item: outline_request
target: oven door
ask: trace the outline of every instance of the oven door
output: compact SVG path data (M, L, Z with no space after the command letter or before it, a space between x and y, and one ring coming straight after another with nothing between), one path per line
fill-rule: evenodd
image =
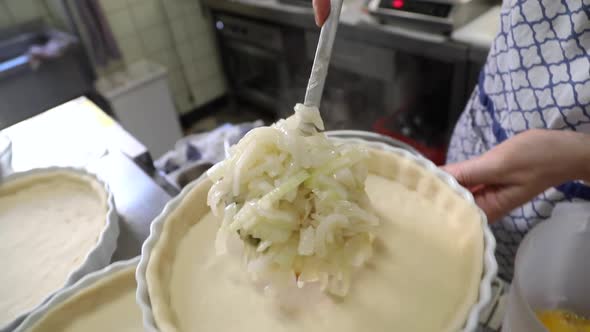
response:
M224 65L232 94L238 99L249 103L258 108L262 108L273 113L277 112L283 92L288 80L287 66L283 54L283 47L281 30L276 27L234 17L220 16L216 20L216 25L218 32Z
M225 44L225 60L229 78L233 91L238 98L246 100L256 105L273 111L277 109L283 85L284 65L281 61L277 59L277 54L239 41L230 41Z

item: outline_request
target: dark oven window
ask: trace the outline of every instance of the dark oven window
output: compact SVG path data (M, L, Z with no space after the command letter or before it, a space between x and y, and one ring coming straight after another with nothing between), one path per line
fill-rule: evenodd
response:
M226 63L230 82L232 85L236 94L240 97L261 105L266 108L276 108L278 99L280 94L280 64L275 55L264 50L236 41L226 43L225 51Z

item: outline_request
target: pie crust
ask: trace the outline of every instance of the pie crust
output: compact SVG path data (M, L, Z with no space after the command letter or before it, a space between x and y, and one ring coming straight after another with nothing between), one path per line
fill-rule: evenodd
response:
M107 265L115 248L118 228L113 198L105 185L93 175L81 170L65 168L49 168L14 174L4 179L0 186L0 235L0 252L5 253L0 260L4 270L0 277L0 291L2 298L0 305L0 325L13 328L30 311L42 303L51 295L63 287L73 283L84 275Z
M367 319L363 329L377 331L385 331L401 324L414 331L456 331L463 328L477 304L480 284L484 270L484 235L485 219L473 202L460 195L438 176L415 161L400 154L371 149L369 168L370 176L367 182L367 191L376 210L383 219L389 219L390 205L396 206L400 220L393 226L405 229L403 234L419 234L420 241L410 241L401 236L393 243L405 246L396 248L393 253L412 255L411 247L426 256L415 259L402 259L404 268L390 279L412 283L416 280L426 280L424 284L399 285L398 289L410 287L412 293L407 298L399 297L399 310L391 310L391 317L399 317L399 323L386 317L382 326ZM279 320L267 319L267 314L257 315L266 300L249 300L256 297L265 298L254 290L244 293L239 289L232 287L234 298L215 293L215 286L224 289L231 286L219 282L224 272L210 278L213 282L203 286L198 285L196 279L184 278L194 284L177 284L179 273L195 273L194 267L208 263L199 260L201 256L214 256L212 226L206 199L211 183L207 178L202 178L185 193L182 199L165 210L162 228L149 256L145 276L154 321L160 331L182 331L190 329L215 329L221 332L228 327L224 319L208 324L208 318L224 310L246 330L261 326L262 330L298 331L303 325L307 331L352 330L346 323L347 316L352 316L351 322L362 320L364 309L359 305L345 313L332 317L339 304L333 301L317 310L328 312L327 321L344 321L338 328L332 323L322 326L317 319L307 326L304 313L299 326L292 325L280 326L274 325ZM363 276L372 272L359 272L359 282L352 285L354 291L346 297L343 303L365 299L362 293L379 294L379 289L371 288L372 280ZM244 316L226 305L246 293L249 304L243 308ZM190 300L200 297L210 298L207 312L200 313ZM377 233L377 242L386 248L385 252L391 254L388 238L392 233ZM419 249L425 247L432 248L439 243L444 244L445 252L452 253L437 260L438 251ZM390 308L393 303L385 296L375 300L380 307ZM378 270L384 256L377 255L376 261L368 263ZM439 321L422 323L440 311ZM192 261L193 249L211 252L198 255ZM380 188L380 183L387 183L380 192L371 192L372 188ZM199 232L211 232L204 235L191 235ZM445 293L439 289L455 290ZM217 306L221 309L210 309Z
M97 331L144 331L142 321L141 312L135 300L136 282L134 273L139 259L132 260L115 263L104 269L91 274L84 278L74 285L57 294L54 298L36 312L32 313L18 330L29 332L78 331L92 332Z

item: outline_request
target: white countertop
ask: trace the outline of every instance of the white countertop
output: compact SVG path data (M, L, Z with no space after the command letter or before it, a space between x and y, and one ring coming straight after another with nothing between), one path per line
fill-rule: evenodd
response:
M455 31L453 33L451 37L454 40L472 45L478 48L489 49L490 46L499 30L500 24L500 12L501 8L499 5L493 7L483 14L469 23Z
M109 150L118 150L134 160L147 152L146 147L126 131L117 123L86 97L79 97L5 129L1 132L11 139L13 148L12 166L15 171L23 171L39 167L60 166L83 167L91 161L100 158Z

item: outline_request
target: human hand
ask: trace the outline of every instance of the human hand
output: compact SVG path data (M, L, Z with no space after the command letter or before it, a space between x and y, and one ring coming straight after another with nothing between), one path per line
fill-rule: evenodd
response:
M494 222L506 215L511 211L529 201L542 192L549 188L568 181L580 179L590 181L590 135L566 131L540 130L536 129L524 132L513 137L480 156L463 162L444 166L443 169L452 175L464 186L471 189L477 203L487 215L490 222Z
M320 27L324 24L328 17L330 12L330 0L313 0L312 4L313 4L314 11L315 15L315 20L316 24Z

